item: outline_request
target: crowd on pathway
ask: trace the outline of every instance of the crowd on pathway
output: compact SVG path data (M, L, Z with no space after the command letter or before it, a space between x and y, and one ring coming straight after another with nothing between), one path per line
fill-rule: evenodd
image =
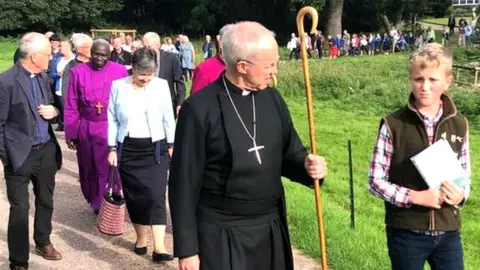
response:
M178 257L180 270L248 270L253 269L292 270L293 265L282 176L312 189L315 178L322 183L328 172L325 158L308 153L300 140L285 101L276 89L269 85L278 72L279 50L274 33L257 22L240 22L226 25L218 32L216 45L207 37L203 46L204 61L195 66L195 51L187 36L180 36L174 45L171 38L161 39L157 33L149 32L134 40L131 35L120 35L109 40L95 39L83 33L73 34L69 40L62 40L54 33L27 33L22 36L13 67L0 74L0 158L3 162L10 210L8 225L8 241L10 269L28 270L29 252L28 184L32 181L35 195L34 240L36 253L48 260L61 260L62 255L51 242L53 203L56 173L62 167L62 153L51 123L59 123L58 131L64 131L68 147L76 151L81 191L93 214L102 215L107 183L118 181L137 238L131 249L137 255L146 255L149 230L153 240L152 262L161 263ZM412 92L405 107L382 119L369 171L369 191L385 201L388 247L393 269L421 269L427 259L433 269L463 269L463 258L459 230L460 219L458 212L467 200L470 189L470 165L467 121L457 111L453 102L444 93L451 85L452 56L443 45L432 43L418 48L410 58L409 65ZM439 189L429 188L409 158L441 139L446 139L457 154L467 175L457 185L445 180L439 184ZM370 53L366 37L354 35L339 48L347 54ZM174 244L173 255L166 249L164 242L167 219L166 199L170 206ZM185 79L193 79L190 98L185 99ZM345 41L339 35L336 42Z

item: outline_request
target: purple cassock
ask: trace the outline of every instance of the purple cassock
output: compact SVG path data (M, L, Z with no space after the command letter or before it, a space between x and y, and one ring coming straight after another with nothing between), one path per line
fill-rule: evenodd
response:
M90 62L78 65L71 70L68 86L68 90L65 98L64 113L64 128L66 140L77 141L77 155L79 170L80 185L84 196L95 212L99 210L102 196L108 176L109 165L107 160L108 156L107 131L108 122L107 115L107 111L112 81L129 76L125 66L109 61L99 70L94 68Z

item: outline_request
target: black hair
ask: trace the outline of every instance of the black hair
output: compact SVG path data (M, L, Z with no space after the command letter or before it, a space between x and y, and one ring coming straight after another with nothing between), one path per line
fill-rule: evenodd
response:
M59 41L60 43L61 39L60 36L58 34L54 33L50 38L49 40L52 41Z

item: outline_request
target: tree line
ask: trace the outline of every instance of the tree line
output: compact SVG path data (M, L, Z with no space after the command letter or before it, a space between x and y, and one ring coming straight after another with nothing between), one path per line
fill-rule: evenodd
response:
M23 32L32 30L44 32L50 30L66 33L78 31L87 31L91 28L123 28L136 29L141 32L150 30L168 34L184 33L193 36L208 34L214 35L224 24L242 20L252 20L260 22L276 32L280 39L288 39L289 34L296 31L295 15L303 6L314 6L320 14L319 30L329 35L336 35L344 29L354 32L387 31L392 24L409 23L425 16L443 17L449 13L451 6L451 0L264 0L260 1L256 0L13 0L0 0L0 36L17 36ZM307 17L306 24L307 30L310 22Z

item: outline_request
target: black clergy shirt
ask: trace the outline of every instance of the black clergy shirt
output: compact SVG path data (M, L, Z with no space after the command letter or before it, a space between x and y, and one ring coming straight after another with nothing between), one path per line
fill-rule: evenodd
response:
M25 75L22 79L27 81L30 89L26 92L30 94L27 97L30 104L34 109L35 123L31 124L35 126L33 139L32 144L33 146L46 143L50 140L50 136L48 132L48 123L43 117L39 115L38 110L38 106L45 103L44 101L45 99L38 79L38 75L32 74L28 71L22 67L23 74Z

